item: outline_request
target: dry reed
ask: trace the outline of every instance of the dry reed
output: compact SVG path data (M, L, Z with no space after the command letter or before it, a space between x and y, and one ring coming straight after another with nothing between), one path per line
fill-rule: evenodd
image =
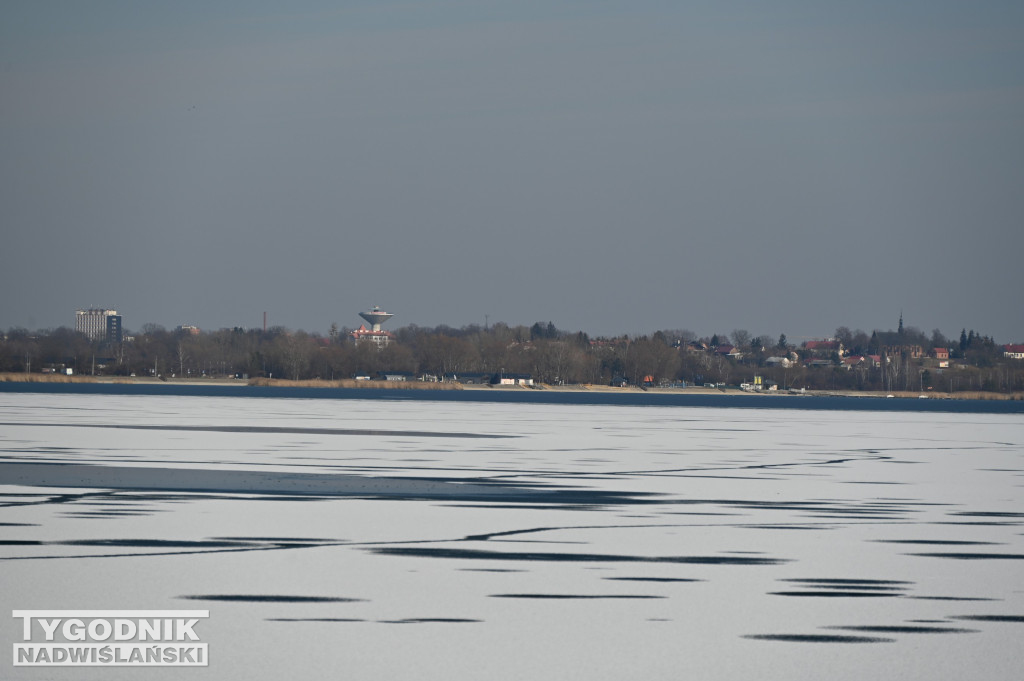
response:
M45 374L6 372L0 374L0 382L44 383L94 383L98 381L94 376L88 376L57 374Z
M272 379L260 377L249 379L248 385L252 386L273 387L302 387L325 388L353 388L376 389L423 390L462 390L461 384L453 383L424 382L416 381L364 381L352 379L344 379L331 381L319 379L303 380Z

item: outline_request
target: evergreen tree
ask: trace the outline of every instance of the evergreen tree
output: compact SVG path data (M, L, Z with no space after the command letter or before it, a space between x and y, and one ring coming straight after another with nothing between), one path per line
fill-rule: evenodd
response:
M968 337L966 333L966 329L963 327L960 335L959 346L961 353L962 353L967 349L968 345Z
M788 349L788 341L784 333L780 335L778 342L778 347L781 349Z

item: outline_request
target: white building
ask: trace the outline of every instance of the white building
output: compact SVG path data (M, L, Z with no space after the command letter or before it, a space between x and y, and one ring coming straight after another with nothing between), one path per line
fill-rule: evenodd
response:
M76 311L76 319L75 330L84 333L92 340L108 340L121 341L121 317L115 309L80 309Z
M1009 344L1003 346L1004 351L1003 355L1007 358L1020 359L1024 359L1024 345L1020 344Z
M378 348L382 348L395 341L394 334L381 330L381 324L395 315L382 311L378 305L367 311L358 314L373 326L370 330L363 325L349 335L355 343L369 342L375 344Z
M354 342L358 343L367 342L373 343L379 348L385 347L394 341L394 336L391 332L380 330L378 325L376 330L366 329L365 325L361 325L359 329L351 332L350 336Z

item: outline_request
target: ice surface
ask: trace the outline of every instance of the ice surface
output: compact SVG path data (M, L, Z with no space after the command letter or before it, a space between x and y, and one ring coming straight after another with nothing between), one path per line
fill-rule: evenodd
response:
M0 394L0 592L8 609L210 609L201 631L211 650L208 669L61 669L60 678L293 678L542 679L705 678L710 679L1019 678L1024 634L1024 417L1008 415L457 403L413 401ZM6 660L0 677L52 679L54 670L13 667ZM7 641L19 641L20 621L9 619Z

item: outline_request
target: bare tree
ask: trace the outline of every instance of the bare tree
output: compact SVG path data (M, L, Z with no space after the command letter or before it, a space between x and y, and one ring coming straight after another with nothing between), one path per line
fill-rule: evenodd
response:
M185 360L188 355L186 349L185 344L183 340L179 340L177 344L176 352L179 364L179 376L183 376L185 374L184 365Z

